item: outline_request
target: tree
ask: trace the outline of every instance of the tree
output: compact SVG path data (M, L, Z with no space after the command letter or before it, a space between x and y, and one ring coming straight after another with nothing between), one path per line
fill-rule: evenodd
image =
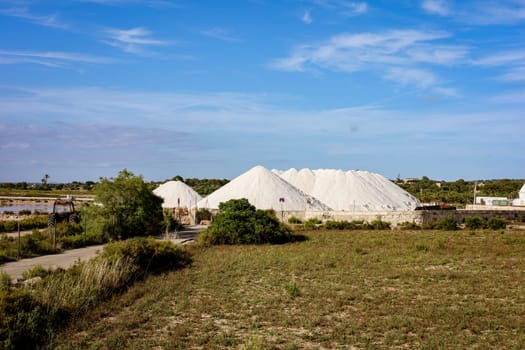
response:
M101 178L99 183L95 187L96 201L102 205L97 212L104 217L103 232L114 238L121 238L123 239L135 236L147 236L160 234L162 229L163 213L161 205L163 200L152 192L141 176L136 176L131 172L125 169L119 172L117 178Z
M273 211L258 210L245 199L232 199L219 205L219 212L215 217L213 222L206 231L202 233L199 239L206 244L250 244L273 243L284 243L292 239L289 229L278 221Z

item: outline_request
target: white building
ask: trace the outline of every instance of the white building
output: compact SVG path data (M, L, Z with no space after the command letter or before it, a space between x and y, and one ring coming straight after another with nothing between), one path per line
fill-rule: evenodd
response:
M525 184L524 184L519 192L519 198L514 200L512 204L514 205L512 206L525 206Z
M476 197L476 202L474 203L478 205L495 206L502 206L510 205L509 201L507 197Z

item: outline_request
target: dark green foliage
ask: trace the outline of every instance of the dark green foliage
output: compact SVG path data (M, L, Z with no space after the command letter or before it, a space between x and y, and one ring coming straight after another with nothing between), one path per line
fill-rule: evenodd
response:
M345 220L341 221L326 221L322 227L329 230L357 230L361 229L374 230L385 230L390 229L390 223L378 219L368 223L361 220L354 220L350 222Z
M275 243L284 243L292 239L289 229L278 221L273 211L258 210L245 199L233 199L219 205L219 212L214 219L213 223L199 236L199 240L206 244L252 244Z
M311 218L307 220L303 223L304 229L311 230L313 230L318 228L318 226L322 224L322 221L316 218Z
M468 217L466 218L465 219L465 228L473 230L477 229L481 229L485 227L487 221L479 217Z
M122 239L137 236L159 235L162 231L163 213L161 205L163 200L154 194L145 182L141 176L135 176L130 172L126 170L119 171L118 177L113 179L102 178L99 184L95 186L96 200L103 205L97 209L94 213L102 217L103 221L102 229L104 233L113 238L118 238Z
M431 229L435 229L439 230L450 231L457 230L458 226L456 221L454 217L450 216L451 217L448 217L432 223L424 225L425 227L423 228Z
M197 214L197 221L198 223L203 220L212 220L212 213L207 209L203 208L199 208Z
M498 229L505 229L506 227L507 222L504 219L495 217L492 217L487 220L487 228L495 230Z
M390 229L391 225L389 222L383 221L381 219L378 219L374 220L365 226L368 229L381 230L385 230Z
M333 230L350 230L359 229L363 228L363 222L357 222L357 223L353 221L350 222L345 220L341 221L335 221L329 220L324 223L323 227L324 229Z
M288 223L291 224L301 224L302 222L299 218L292 216L288 219Z
M404 182L398 180L397 184L423 202L441 202L459 205L464 205L473 202L474 194L475 181L467 181L460 179L452 182L432 180L424 175L421 180L405 184ZM477 196L489 196L517 198L518 192L525 180L519 180L504 179L500 180L496 180L478 181L477 188Z
M229 180L225 179L198 179L194 178L184 179L179 176L177 176L173 179L177 180L182 181L195 190L200 195L204 197L211 193L215 191L229 182Z
M495 230L500 229L505 229L506 227L507 221L501 218L496 217L492 217L488 219L477 217L467 217L465 220L465 228L473 230L478 229L491 229Z
M23 289L15 289L17 290L0 291L0 347L4 349L33 349L38 347L38 345L44 343L48 336L48 327L50 322L50 318L42 306L37 303L27 290Z

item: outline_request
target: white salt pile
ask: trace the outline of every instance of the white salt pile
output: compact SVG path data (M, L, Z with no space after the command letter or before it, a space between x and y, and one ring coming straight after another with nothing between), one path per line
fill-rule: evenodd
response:
M319 211L328 211L331 209L317 199L302 192L269 170L261 166L257 166L234 179L205 198L198 202L198 207L202 208L217 209L221 202L225 202L231 199L238 199L245 198L258 209L268 209L292 211L316 210ZM279 200L284 198L284 202Z
M293 168L286 171L272 170L288 182L304 192L318 199L337 211L396 211L411 210L420 205L419 200L381 175L364 171L346 171L331 169L312 170L308 169L297 170Z
M158 196L164 199L162 206L164 208L175 208L179 207L184 208L194 207L196 203L202 199L200 195L190 187L184 183L180 181L169 181L156 188L153 192Z

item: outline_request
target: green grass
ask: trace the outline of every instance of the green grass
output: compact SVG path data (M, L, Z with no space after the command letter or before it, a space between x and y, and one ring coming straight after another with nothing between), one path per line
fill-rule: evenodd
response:
M378 348L462 349L467 348L525 348L525 233L516 231L476 231L475 236L468 232L404 231L319 231L305 232L308 241L279 245L243 246L221 246L193 249L193 266L167 274L151 277L137 284L121 296L93 310L77 321L51 345L58 348L125 349L165 348L170 349L209 349L218 348L259 349Z

